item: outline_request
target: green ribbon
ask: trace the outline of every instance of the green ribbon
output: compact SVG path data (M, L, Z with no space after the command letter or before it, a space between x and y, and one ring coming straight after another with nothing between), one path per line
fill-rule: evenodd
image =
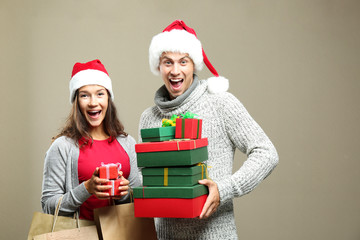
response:
M191 119L196 118L194 117L199 115L189 112L184 113L186 114L181 114L181 117L184 119Z

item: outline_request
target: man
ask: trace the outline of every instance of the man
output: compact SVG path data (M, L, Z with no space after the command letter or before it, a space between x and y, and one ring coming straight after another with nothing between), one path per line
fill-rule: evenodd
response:
M197 38L195 31L180 20L176 20L161 33L153 37L149 50L149 59L151 71L155 74L160 75L165 84L155 93L155 102L156 106L146 109L141 116L139 129L145 128L160 127L163 118L169 118L174 114L178 115L190 112L197 114L203 121L202 136L208 138L208 158L207 165L212 167L208 169L210 179L200 180L199 183L208 186L209 194L199 218L190 219L156 218L156 228L159 239L237 239L232 199L248 193L254 189L263 179L267 177L278 163L278 155L273 145L261 128L252 118L238 99L228 92L228 82L225 78L220 77L207 58L200 42ZM242 167L232 174L233 161L236 148L246 154L247 158ZM199 80L195 73L202 69L203 62L215 76L205 80Z

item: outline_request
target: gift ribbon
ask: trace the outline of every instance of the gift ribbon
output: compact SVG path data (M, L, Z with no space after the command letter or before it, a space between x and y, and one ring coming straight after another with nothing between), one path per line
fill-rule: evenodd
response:
M180 117L175 114L174 113L171 117L171 119L162 119L162 127L172 126L176 126L176 119Z
M195 150L196 148L196 140L184 138L180 139L173 139L169 140L169 142L172 141L176 141L177 143L177 150L180 151L181 151L180 147L179 142L184 141L193 141Z
M168 186L168 168L164 168L164 186Z
M114 196L115 194L115 181L114 180L110 180L111 182L112 187L111 192L111 196Z
M198 120L197 129L197 138L199 138L200 124L200 120Z
M183 117L182 122L182 130L181 135L183 139L185 136L185 120Z
M191 119L196 118L194 117L199 115L189 112L184 113L186 114L181 114L181 117L185 119Z
M208 175L208 171L207 169L212 167L210 166L208 166L204 163L199 163L195 166L200 166L202 167L202 171L201 175L202 174L201 178L204 179L204 172L205 174L206 179L210 179L211 181L211 179Z

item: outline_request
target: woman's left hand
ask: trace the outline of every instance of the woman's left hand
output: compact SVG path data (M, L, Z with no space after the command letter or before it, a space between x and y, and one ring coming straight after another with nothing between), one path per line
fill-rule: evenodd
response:
M121 179L120 185L119 188L121 197L112 197L115 199L121 199L121 198L129 193L129 183L130 183L127 179L123 177L123 175L122 171L119 171L119 179Z
M220 203L220 197L217 185L214 181L207 179L197 181L201 184L207 186L209 190L209 194L207 198L201 213L199 217L200 219L204 219L210 217L216 210Z

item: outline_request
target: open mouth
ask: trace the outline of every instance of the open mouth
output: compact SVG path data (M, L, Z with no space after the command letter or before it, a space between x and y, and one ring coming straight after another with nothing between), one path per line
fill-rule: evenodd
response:
M183 83L184 79L169 79L171 85L173 89L177 90L177 89L181 88L181 87Z
M101 110L99 111L87 111L87 114L92 118L96 118L101 114Z

